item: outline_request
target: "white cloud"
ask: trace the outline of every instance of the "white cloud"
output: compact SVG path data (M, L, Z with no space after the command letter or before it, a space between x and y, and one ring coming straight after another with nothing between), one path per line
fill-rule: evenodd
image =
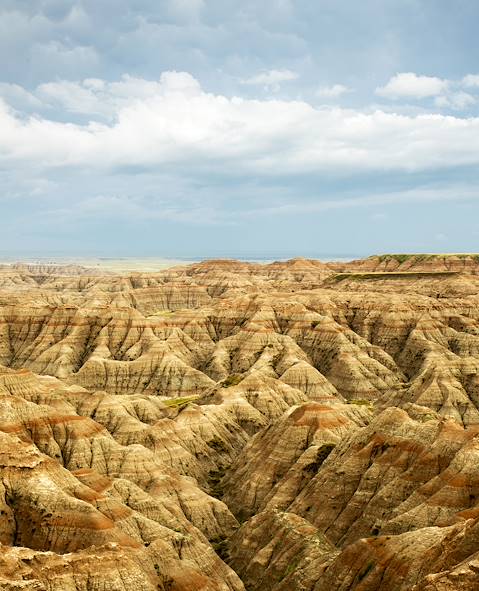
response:
M458 166L479 164L479 118L463 118L433 114L410 116L376 110L368 113L352 109L316 108L304 101L263 100L215 95L203 91L197 81L188 73L166 72L156 82L126 77L114 83L93 79L77 83L61 82L42 86L41 91L51 100L58 100L66 109L90 113L93 120L86 124L53 121L41 116L20 118L0 100L0 164L5 167L40 170L65 166L75 166L85 170L140 167L192 176L220 172L224 176L241 174L265 176L315 174L326 171L342 175L361 171L390 170L397 171L432 170Z
M107 82L100 79L86 79L81 82L60 81L47 83L39 85L36 92L37 96L47 104L54 105L73 113L93 114L102 115L106 117L115 116L119 109L136 101L161 96L167 93L179 92L183 96L187 95L194 96L201 92L200 85L190 74L183 72L165 72L161 76L159 81L151 81L124 75L119 82Z
M78 71L91 70L95 69L101 59L94 47L88 46L79 46L69 47L58 41L51 41L47 43L39 43L35 45L32 60L33 65L37 65L42 68L47 67L65 70Z
M462 81L463 85L467 87L479 87L479 74L470 74L466 76L465 76Z
M204 0L168 0L167 5L167 12L172 16L182 21L194 21L198 19L205 6Z
M328 98L337 98L344 94L352 92L350 88L341 84L335 84L331 86L323 86L318 89L317 94L319 97Z
M468 108L472 106L477 103L477 99L473 96L465 92L461 91L459 92L455 92L448 95L443 95L435 98L435 102L438 107L442 107L451 108L455 110L463 110Z
M420 76L411 72L399 73L392 77L384 87L380 87L376 89L376 94L390 99L407 98L424 98L438 96L447 90L449 81L435 77L425 76Z
M479 75L474 75L470 74L466 76L461 80L448 80L435 77L419 76L413 73L400 73L391 78L385 86L376 89L376 94L390 99L411 98L421 99L426 98L434 98L434 102L437 107L456 110L466 110L477 104L477 97L462 89L473 89L479 86Z
M23 110L28 110L34 108L38 108L42 106L42 102L35 96L17 84L7 83L0 83L0 97L2 97L9 103Z
M242 80L242 84L249 85L256 85L263 86L267 89L271 88L277 92L281 83L294 80L300 76L297 73L287 69L279 70L273 70L275 69L258 74L250 78Z

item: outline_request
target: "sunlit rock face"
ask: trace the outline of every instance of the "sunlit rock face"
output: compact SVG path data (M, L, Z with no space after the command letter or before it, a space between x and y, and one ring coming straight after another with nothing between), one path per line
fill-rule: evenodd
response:
M387 255L344 264L324 263L302 259L263 265L227 260L209 261L154 273L106 274L76 266L0 265L0 589L43 591L129 591L135 589L174 591L410 591L472 591L478 588L479 546L479 265L477 256Z

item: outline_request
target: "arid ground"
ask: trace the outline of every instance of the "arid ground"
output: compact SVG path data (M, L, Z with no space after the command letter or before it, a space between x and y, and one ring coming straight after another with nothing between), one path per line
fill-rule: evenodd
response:
M479 255L382 255L343 264L302 259L266 264L214 260L149 272L41 264L0 265L0 590L13 591L443 591L479 589Z

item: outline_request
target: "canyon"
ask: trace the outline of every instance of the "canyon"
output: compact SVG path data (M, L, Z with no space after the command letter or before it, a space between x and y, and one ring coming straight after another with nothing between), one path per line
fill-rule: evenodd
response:
M479 589L479 255L388 255L345 262L324 262L301 258L265 264L213 259L152 272L107 272L76 265L0 264L0 590L13 591L443 591Z

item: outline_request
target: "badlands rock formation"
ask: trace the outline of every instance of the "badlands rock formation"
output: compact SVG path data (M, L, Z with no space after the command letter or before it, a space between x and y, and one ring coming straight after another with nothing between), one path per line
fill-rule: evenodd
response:
M348 263L324 263L302 259L263 265L227 260L209 261L155 273L103 274L74 266L0 265L0 589L11 591L244 591L471 591L479 589L479 262L477 255L385 255Z

